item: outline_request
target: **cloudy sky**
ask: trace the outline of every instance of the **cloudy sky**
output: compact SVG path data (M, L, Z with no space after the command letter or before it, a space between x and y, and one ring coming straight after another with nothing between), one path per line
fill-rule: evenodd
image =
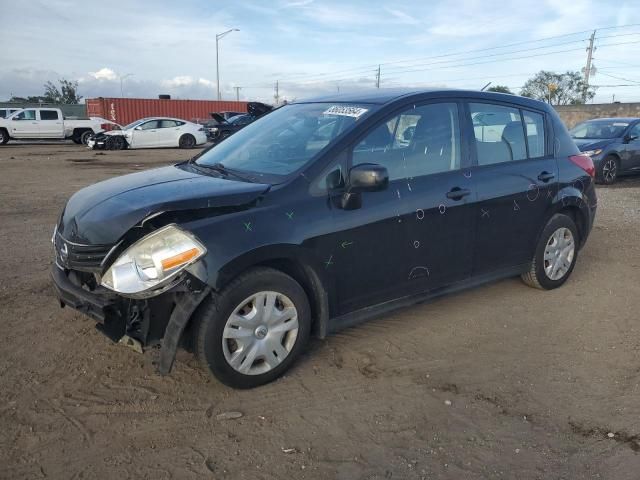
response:
M223 99L235 99L235 86L241 87L240 98L273 102L275 81L279 82L281 97L289 99L374 86L377 68L380 63L381 86L441 86L478 89L490 81L516 90L538 70L580 70L585 65L588 36L597 27L594 84L602 85L595 100L640 101L640 11L637 0L537 0L514 2L499 0L429 1L347 0L211 0L91 2L67 0L0 0L3 27L0 31L0 101L12 96L42 95L44 82L64 78L80 81L80 94L87 98L121 96L121 75L124 97L153 97L165 92L176 98L216 98L215 34L233 28L240 29L220 41L220 81Z

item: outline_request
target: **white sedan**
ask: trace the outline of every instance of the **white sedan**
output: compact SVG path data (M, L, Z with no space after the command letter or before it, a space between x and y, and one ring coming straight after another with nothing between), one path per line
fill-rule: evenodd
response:
M118 150L128 148L145 148L170 147L191 148L197 145L201 145L207 143L207 137L204 128L200 125L180 119L161 117L152 117L138 120L117 130L99 133L93 136L88 140L87 145L90 149L97 149Z

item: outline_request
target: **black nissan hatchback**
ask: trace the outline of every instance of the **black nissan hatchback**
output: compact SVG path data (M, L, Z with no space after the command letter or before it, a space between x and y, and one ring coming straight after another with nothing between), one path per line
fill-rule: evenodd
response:
M138 349L159 345L158 371L169 373L179 346L191 349L221 382L245 389L269 382L285 372L304 348L311 333L323 338L331 332L396 308L502 277L520 275L528 285L543 289L555 289L567 280L592 227L596 209L594 166L589 156L581 154L554 110L544 103L512 95L454 90L404 91L379 90L294 103L271 112L218 145L183 163L108 180L81 190L70 198L54 230L55 263L51 273L60 302L91 316L105 333Z

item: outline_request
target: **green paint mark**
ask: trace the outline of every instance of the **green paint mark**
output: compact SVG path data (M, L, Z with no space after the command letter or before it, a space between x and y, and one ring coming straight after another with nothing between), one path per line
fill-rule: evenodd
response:
M348 246L352 245L355 242L349 241L343 241L341 244L341 246L343 249L347 247Z
M246 222L245 224L244 222L245 230L248 231L252 231L252 226L251 222Z
M329 266L333 265L332 258L334 257L331 255L328 260L324 262L326 268L329 268Z
M294 215L294 214L293 210L292 212L285 212L285 213L289 219L292 219Z

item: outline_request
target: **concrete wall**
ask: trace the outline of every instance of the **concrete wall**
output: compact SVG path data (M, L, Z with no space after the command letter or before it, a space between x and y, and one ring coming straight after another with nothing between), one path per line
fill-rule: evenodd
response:
M554 107L568 128L571 128L581 121L597 118L618 117L640 117L640 103L611 103L607 104L564 105Z

